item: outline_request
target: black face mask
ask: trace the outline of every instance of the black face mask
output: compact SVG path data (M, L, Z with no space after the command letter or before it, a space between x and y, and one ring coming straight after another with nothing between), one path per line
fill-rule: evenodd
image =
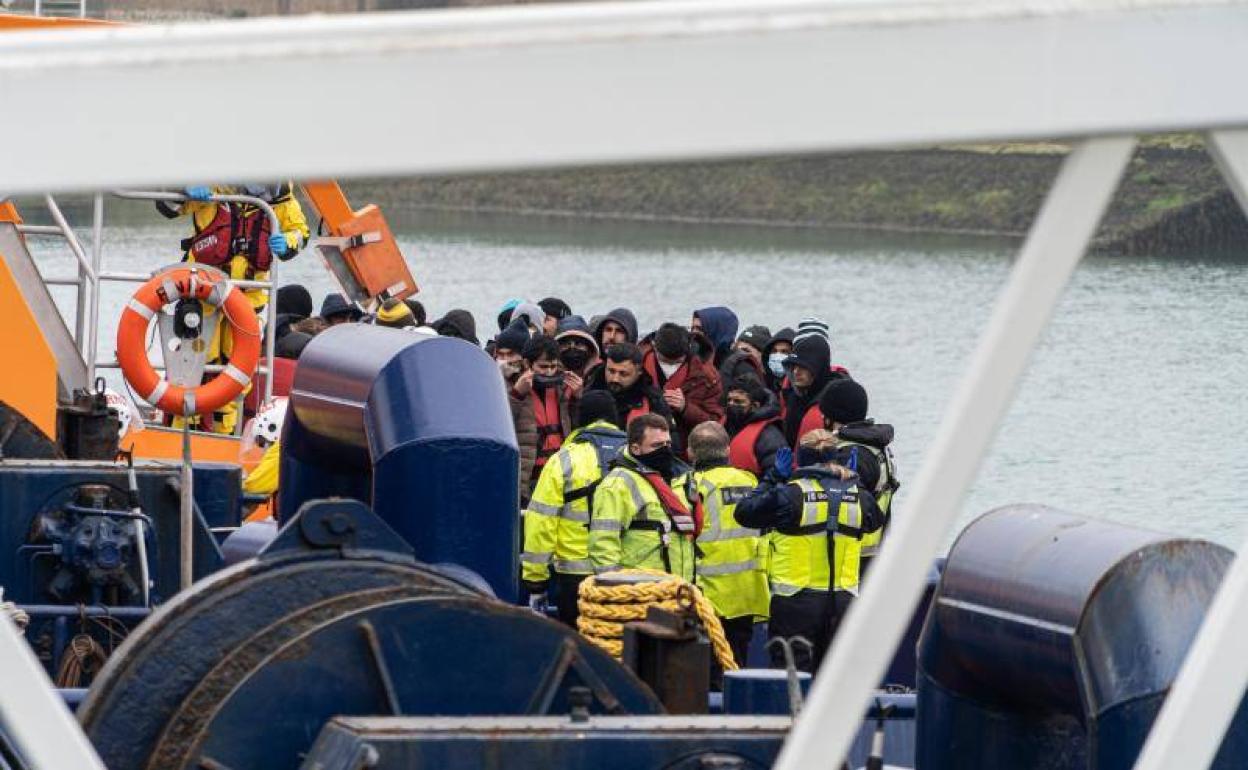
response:
M751 413L751 409L747 406L733 405L726 406L726 425L730 430L734 430L745 425Z
M675 459L671 445L666 445L647 453L635 455L634 459L646 466L657 471L666 478L670 478Z
M589 353L586 351L577 347L570 347L559 352L559 360L568 371L580 372L589 360Z
M544 390L550 387L556 387L562 385L564 381L563 374L549 375L545 375L535 374L533 378L533 386L539 389Z

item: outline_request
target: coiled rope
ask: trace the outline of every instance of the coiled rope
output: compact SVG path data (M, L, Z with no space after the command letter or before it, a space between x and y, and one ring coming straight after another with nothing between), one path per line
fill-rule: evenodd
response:
M94 675L106 662L107 654L101 645L93 638L86 634L80 634L74 637L64 654L55 681L56 687L71 688L83 686L85 677Z
M577 627L582 636L618 660L623 656L623 627L625 623L645 620L648 609L652 606L675 612L694 610L704 626L719 664L726 671L738 669L719 619L712 605L697 587L680 578L661 571L646 569L625 569L586 578L580 585L578 596L579 617ZM651 579L625 584L601 584L599 578L609 576L643 576Z
M28 624L30 619L28 614L15 603L10 601L3 601L3 588L0 586L0 613L9 617L19 630L24 630Z

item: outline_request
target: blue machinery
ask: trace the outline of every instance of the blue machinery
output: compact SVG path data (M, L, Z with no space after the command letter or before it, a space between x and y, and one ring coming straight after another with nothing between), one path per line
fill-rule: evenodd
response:
M127 635L86 692L66 690L92 743L112 770L286 768L328 770L425 766L539 766L617 768L764 768L773 762L791 724L785 678L757 671L730 677L721 716L671 716L640 678L564 627L514 606L518 543L515 443L499 377L484 354L463 342L365 326L331 328L309 345L299 365L283 440L281 531L252 545L253 556L226 568L211 529L238 523L237 470L197 466L197 583L177 595L175 467L140 465L131 495L124 466L106 462L0 460L0 543L15 557L0 563L0 584L34 616L26 635L55 674L76 631ZM917 694L883 695L861 726L851 765L861 766L878 717L889 764L922 768L1130 768L1231 557L1222 547L1087 520L1034 505L992 511L967 528L952 550L918 638ZM155 611L135 599L136 505L150 525L145 537ZM1241 767L1248 754L1248 724L1240 713L1222 746L1218 767ZM892 681L915 682L914 636L900 651ZM22 766L2 744L0 767Z

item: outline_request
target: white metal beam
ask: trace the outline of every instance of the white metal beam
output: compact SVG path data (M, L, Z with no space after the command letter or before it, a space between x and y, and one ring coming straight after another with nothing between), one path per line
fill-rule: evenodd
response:
M1248 95L1241 83L1248 66L1248 4L1215 0L957 0L952 2L846 3L842 0L692 0L684 2L607 3L251 20L168 26L12 33L0 36L0 102L8 108L0 129L0 184L10 193L239 179L448 173L892 147L901 145L1077 136L1248 124Z
M23 757L34 768L81 768L85 770L105 770L103 764L57 693L23 637L7 616L0 616L0 723Z
M811 694L776 764L778 770L811 770L835 765L847 752L873 689L878 685L920 598L924 580L945 536L959 514L966 493L1013 397L1018 383L1060 296L1092 237L1134 149L1134 138L1114 137L1087 140L1076 147L1064 163L1011 272L969 366L916 479L908 515L898 516L887 547L881 550L858 600L853 604L814 683Z
M1243 655L1243 641L1248 634L1248 544L1244 544L1232 564L1207 612L1198 634L1152 728L1135 766L1136 770L1167 770L1174 767L1207 768L1212 762L1248 686L1248 656ZM1242 208L1248 213L1248 131L1211 132L1207 146Z

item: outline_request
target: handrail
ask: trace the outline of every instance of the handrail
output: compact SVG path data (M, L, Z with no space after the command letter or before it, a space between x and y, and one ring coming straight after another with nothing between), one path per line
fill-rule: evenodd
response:
M87 257L85 250L52 195L44 194L45 203L52 217L79 263L79 278L85 277L87 282L86 291L80 279L76 300L75 329L75 340L85 364L93 357L87 342L94 336L86 325L89 303L98 303L98 281L93 268Z
M268 283L230 279L233 283L244 288L264 288L269 290L270 296L265 308L265 324L266 328L264 356L270 370L275 357L276 295L278 287L279 259L273 259L270 265ZM214 193L207 197L209 202L237 203L252 205L262 210L269 220L272 233L283 233L280 221L271 205L259 197L234 194ZM194 199L182 193L163 191L142 191L112 190L112 195L124 199L184 203ZM272 401L273 377L265 377L263 403ZM131 280L127 277L119 277L112 280Z

